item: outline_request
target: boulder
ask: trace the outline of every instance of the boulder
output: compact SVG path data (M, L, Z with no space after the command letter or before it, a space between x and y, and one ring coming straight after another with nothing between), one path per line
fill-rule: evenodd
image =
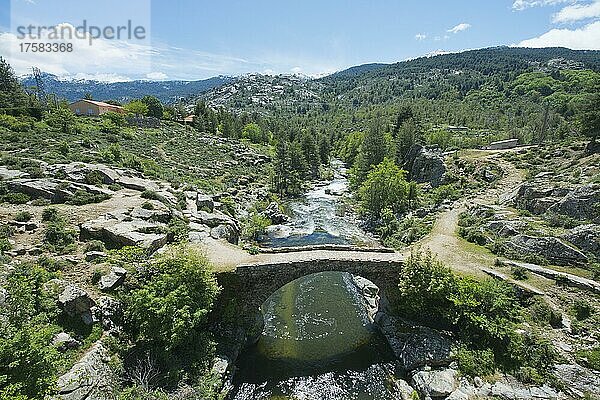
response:
M600 397L600 373L595 372L575 364L559 364L554 366L554 376L564 383L566 392L575 398L583 398L586 393L592 396L590 398Z
M484 225L484 229L500 237L509 237L517 235L526 227L526 223L521 221L501 220L493 220Z
M98 286L102 291L114 290L123 284L127 272L124 268L118 267L112 267L110 273L101 277Z
M448 396L457 389L459 384L458 379L458 371L451 369L444 369L442 370L419 371L412 375L412 383L416 390L423 396L432 398Z
M600 259L600 225L589 224L577 226L561 237L583 250L594 255L598 259Z
M141 207L136 207L132 210L130 214L131 218L164 223L168 223L172 217L172 214L170 210L160 202L157 201L152 203L155 208L153 209L148 209Z
M156 191L161 190L159 186L156 182L141 178L137 177L127 176L121 176L116 183L128 189L134 190L142 192L146 190Z
M438 149L426 147L416 144L410 148L405 157L404 169L409 172L409 178L419 183L428 183L434 188L444 184L447 168L444 161L443 154Z
M215 204L213 199L212 196L207 195L199 193L198 192L196 199L196 205L198 210L204 210L204 211L208 210L208 212L213 212Z
M289 217L280 211L279 205L275 202L271 202L263 212L263 215L270 219L271 223L277 225L285 223L289 221Z
M61 283L57 285L61 291L58 297L58 304L61 309L70 316L73 317L79 316L85 324L89 325L93 323L93 321L90 310L95 304L86 291L72 284L56 280Z
M71 337L68 333L60 332L53 337L52 343L55 347L56 345L60 351L65 351L70 349L74 349L82 345L81 342Z
M239 237L240 233L238 229L234 225L230 224L223 224L212 228L210 232L210 236L215 239L225 239L229 242L236 245L239 241Z
M506 400L557 400L562 397L555 390L550 387L545 385L540 387L529 387L516 383L515 384L499 381L494 384L491 389L491 394L494 398L498 398Z
M209 226L210 227L214 227L225 224L234 224L234 220L230 217L220 211L216 211L212 213L207 212L200 210L196 213L192 214L190 221L194 222Z
M104 184L112 184L116 182L121 175L119 172L105 165L99 164L93 164L74 162L67 164L57 164L48 166L48 172L51 174L60 176L67 180L75 182L88 183L86 178L90 173L94 172L98 174Z
M352 275L352 281L357 291L361 301L367 314L368 319L373 323L374 322L379 311L381 299L379 295L379 288L369 280L356 275Z
M579 220L588 220L600 222L600 188L596 185L585 185L572 190L556 203L549 207L547 211L564 215Z
M84 222L80 227L80 240L84 241L94 239L103 241L108 248L120 248L124 246L135 246L147 248L154 251L163 246L168 242L167 226L165 224L136 219L128 220L126 216L116 214L107 214L95 220Z
M559 265L566 265L579 264L587 262L587 257L581 251L557 238L553 237L537 237L525 235L517 235L506 241L502 245L506 251L519 257L525 257L535 255L540 256L552 263Z
M123 307L120 301L108 296L101 296L97 301L97 305L93 309L93 314L96 320L101 321L102 324L105 330L110 331L117 332L122 323L123 313Z
M108 350L99 342L90 348L82 358L65 374L59 377L57 382L58 394L58 398L64 400L104 400L112 398L113 394L119 383L118 378L109 364L110 358Z
M405 380L396 378L392 380L392 386L393 384L395 395L399 396L399 400L412 400L415 398L413 393L417 393Z
M5 166L0 166L0 180L9 180L21 178L27 178L30 176L28 173L15 169L10 169Z
M108 256L106 252L100 251L90 251L85 253L85 260L88 262L101 261L105 260Z
M110 196L114 193L110 190L101 188L91 185L80 183L76 183L57 179L43 178L41 179L16 179L8 182L8 189L14 192L24 193L33 198L44 198L54 203L63 203L68 200L78 191L84 191L94 195L101 195Z
M510 194L501 198L501 202L507 205L513 206L517 208L526 210L534 214L542 214L548 211L549 207L554 205L569 192L569 188L552 187L546 179L537 179L536 180L522 183Z

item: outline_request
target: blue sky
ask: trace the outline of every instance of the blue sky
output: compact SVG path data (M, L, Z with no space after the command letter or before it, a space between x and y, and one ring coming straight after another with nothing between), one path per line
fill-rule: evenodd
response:
M369 62L394 62L432 53L502 45L525 45L531 47L562 46L573 48L600 48L600 0L433 0L429 1L357 0L312 0L296 1L254 0L218 1L105 0L81 6L83 2L71 0L0 0L0 48L0 54L7 57L18 73L26 73L32 64L60 76L79 77L93 77L105 80L148 79L200 79L221 74L235 75L252 72L267 73L296 73L318 75ZM41 54L23 53L17 49L20 42L15 36L17 26L26 24L51 25L66 23L78 26L84 18L97 26L118 25L130 20L145 27L149 35L144 41L96 40L92 46L80 45L70 54Z

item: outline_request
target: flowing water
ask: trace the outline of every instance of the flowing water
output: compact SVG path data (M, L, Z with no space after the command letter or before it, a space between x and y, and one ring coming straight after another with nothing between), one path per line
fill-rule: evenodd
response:
M345 199L349 198L347 172L341 161L335 159L332 163L335 177L330 181L323 181L318 183L300 199L293 201L287 206L291 213L291 221L285 224L271 226L268 230L268 236L261 244L268 247L285 247L302 246L318 244L354 244L372 247L377 245L376 241L360 227L358 221L344 203Z
M286 285L274 293L262 306L265 324L262 334L257 343L242 353L238 359L233 391L229 398L234 400L317 399L353 400L380 399L396 399L393 388L393 355L385 339L371 324L350 274L341 272L324 272L303 277Z

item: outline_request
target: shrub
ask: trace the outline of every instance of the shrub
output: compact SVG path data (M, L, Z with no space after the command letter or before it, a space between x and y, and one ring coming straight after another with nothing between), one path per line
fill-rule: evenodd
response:
M30 212L26 211L21 211L14 215L14 220L20 222L27 222L31 220L33 216L32 215Z
M539 323L543 325L549 325L556 328L561 326L562 322L562 317L561 313L552 309L544 299L540 298L537 298L533 300L533 302L528 308L531 317L534 322Z
M104 183L104 178L101 172L97 170L92 170L88 172L87 172L85 176L85 182L88 184L93 185L100 186Z
M24 204L30 201L30 196L24 193L16 193L12 192L14 193L8 193L2 196L2 200L11 204L15 204L19 205Z
M63 252L67 250L69 246L73 245L76 241L77 235L76 231L67 227L65 222L61 220L57 221L53 221L48 223L44 232L44 242L49 249L56 252Z
M577 353L578 357L582 358L585 363L591 368L597 371L600 371L600 346L598 346L588 350L582 350Z
M141 208L148 210L153 210L155 208L153 204L151 202L145 201L141 206Z
M53 207L46 207L42 212L42 221L47 222L55 222L61 219L61 218L57 209Z
M514 279L519 280L527 280L529 277L529 273L527 269L521 266L514 266L511 268L511 272Z
M460 371L465 375L474 376L485 376L494 374L496 367L494 354L491 349L477 350L469 349L463 346L457 351L456 355Z
M125 301L127 307L126 324L137 340L159 346L167 351L195 340L219 291L211 266L207 258L193 249L182 245L169 249L152 264L148 280L140 287L130 292Z
M593 306L586 301L582 299L578 299L574 302L573 309L576 318L580 321L589 318L592 314L594 310Z
M11 250L12 249L12 245L9 239L7 238L0 238L0 254L4 254L6 252Z
M109 198L110 196L106 194L94 194L89 192L85 190L79 189L66 201L67 204L76 205L82 205L101 202Z
M85 252L96 251L104 251L106 250L105 245L102 241L98 240L92 240L88 242L87 241L85 248Z
M258 241L265 233L267 228L271 223L270 219L258 213L253 213L244 225L243 232L243 236L247 239L253 241Z

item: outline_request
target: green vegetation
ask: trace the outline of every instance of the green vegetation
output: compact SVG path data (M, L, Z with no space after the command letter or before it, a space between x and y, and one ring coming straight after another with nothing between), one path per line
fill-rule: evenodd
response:
M61 253L69 252L76 245L77 231L69 227L66 219L53 208L48 208L43 211L42 219L47 222L44 232L44 245L51 251Z
M459 352L459 366L465 374L491 374L496 367L513 373L522 380L539 383L549 378L555 355L552 345L531 331L523 334L517 332L517 328L523 320L521 307L512 288L503 282L491 279L480 281L455 275L430 254L418 252L411 254L400 276L399 297L396 306L400 313L430 326L436 320L434 327L453 330L464 346Z

